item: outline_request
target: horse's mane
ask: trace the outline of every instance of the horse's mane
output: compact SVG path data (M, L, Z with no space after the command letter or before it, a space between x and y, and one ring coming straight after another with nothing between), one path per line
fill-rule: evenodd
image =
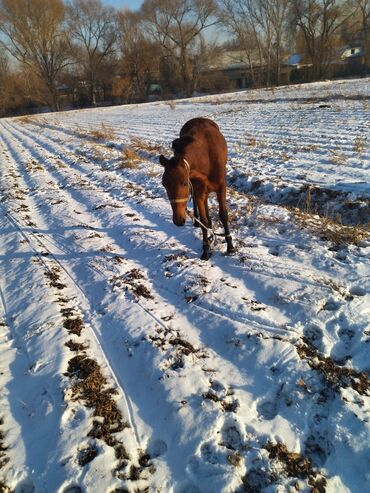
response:
M172 143L172 148L176 156L178 154L183 154L184 151L187 145L194 141L194 138L190 136L186 136L175 139Z

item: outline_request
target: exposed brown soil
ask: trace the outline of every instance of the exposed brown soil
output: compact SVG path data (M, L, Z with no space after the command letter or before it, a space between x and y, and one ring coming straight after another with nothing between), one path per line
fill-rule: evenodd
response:
M81 343L78 343L70 339L65 344L71 351L76 352L85 352L87 348L87 346Z
M0 479L0 493L11 493L11 489L2 481Z
M130 426L123 419L122 415L116 404L112 396L118 393L116 390L111 388L107 388L107 380L103 375L97 362L83 354L78 354L68 362L67 375L73 380L72 391L72 399L84 402L85 406L93 409L93 416L99 417L100 419L93 420L93 425L87 436L103 440L110 446L115 448L116 457L119 461L118 469L126 468L128 455L123 445L116 440L114 434Z
M210 400L216 403L220 403L221 406L224 411L229 412L234 412L238 409L239 405L238 401L234 400L228 400L220 397L215 393L211 390L206 391L208 392L202 394L202 398Z
M5 452L6 452L8 448L5 444L5 434L1 428L0 429L0 469L4 467L9 461L9 459L6 455ZM0 427L2 427L4 423L3 419L4 418L0 417ZM0 483L0 493L1 491L1 481Z
M60 273L59 269L54 267L44 273L46 277L50 280L50 286L60 290L65 289L66 285L60 282Z
M132 293L138 297L142 297L146 299L154 299L154 298L149 289L143 284L136 281L146 279L143 273L138 269L134 268L126 273L123 277L123 281L129 288Z
M296 348L300 358L306 360L310 367L320 372L326 382L330 384L335 390L339 391L340 388L345 388L350 387L357 391L361 395L370 395L370 380L368 372L359 372L353 369L341 366L329 357L322 356L317 349L313 347L311 343L305 338L303 338L303 343L298 345Z
M83 467L84 466L90 462L98 455L98 451L96 447L94 446L89 446L85 448L80 450L78 454L78 461L79 465Z
M281 466L283 467L282 474L290 477L304 479L308 479L308 482L311 487L311 493L325 493L326 489L326 478L313 469L310 459L299 454L300 453L289 452L285 444L281 443L273 444L272 442L268 442L264 447L269 452L269 458L274 461L278 461Z
M193 345L187 341L179 337L174 337L176 338L173 338L168 341L171 345L176 346L180 346L180 350L182 354L186 355L198 353L200 351L197 349L195 349Z
M80 336L84 327L84 323L82 319L79 317L76 317L72 318L66 318L63 323L64 328L66 328L69 333L75 335Z

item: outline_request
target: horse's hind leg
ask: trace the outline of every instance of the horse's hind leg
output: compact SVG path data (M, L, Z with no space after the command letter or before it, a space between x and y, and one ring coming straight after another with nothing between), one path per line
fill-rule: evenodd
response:
M232 238L230 234L229 226L228 221L228 213L226 203L226 190L224 189L217 193L217 196L219 204L219 216L224 228L226 243L227 241L227 253L230 254L235 252L235 248L233 245Z
M205 202L206 210L206 214L208 222L208 227L211 228L212 228L212 223L209 212L208 200L208 196Z

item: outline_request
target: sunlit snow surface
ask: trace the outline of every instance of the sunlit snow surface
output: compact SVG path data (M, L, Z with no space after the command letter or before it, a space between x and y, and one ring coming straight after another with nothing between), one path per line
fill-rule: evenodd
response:
M365 228L370 198L369 163L370 80L366 79L319 83L139 105L121 106L0 120L0 481L19 493L144 491L170 493L204 493L312 491L313 481L326 478L326 492L367 492L369 481L369 390L359 388L357 377L343 376L347 368L362 375L369 370L370 271L369 264L370 242L365 236L354 244L336 246L311 226L310 219L325 222L327 217ZM214 119L228 142L229 214L237 254L225 257L225 243L218 237L210 262L200 261L201 235L197 228L173 226L171 209L162 186L158 153L171 154L170 144L186 121L198 115ZM85 354L99 364L127 427L112 436L127 449L127 464L118 471L114 446L89 435L94 418L92 409L72 397L73 376L66 375L69 361L77 354L64 344L71 340L85 346ZM82 335L70 335L64 327L65 309L84 321ZM89 446L98 454L84 466L78 458ZM285 459L273 457L272 449L277 444L286 446ZM335 369L334 374L317 368L321 360ZM217 205L212 198L212 212L218 232ZM52 269L58 271L58 282L50 283ZM288 463L303 461L292 473ZM296 215L295 206L307 211L304 217ZM314 352L310 359L301 347ZM314 216L316 209L325 217Z

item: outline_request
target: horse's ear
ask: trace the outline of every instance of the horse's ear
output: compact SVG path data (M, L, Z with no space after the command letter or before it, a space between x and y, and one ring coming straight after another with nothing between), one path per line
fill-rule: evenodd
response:
M162 155L162 153L159 157L159 161L162 166L165 166L169 164L169 160Z
M173 148L175 154L180 154L184 152L186 146L192 142L193 141L193 137L189 136L186 136L175 139L172 143L172 150Z
M180 138L176 138L178 139L173 140L172 144L172 148L176 154L177 153L181 151L180 150L182 147L181 143L181 139Z

